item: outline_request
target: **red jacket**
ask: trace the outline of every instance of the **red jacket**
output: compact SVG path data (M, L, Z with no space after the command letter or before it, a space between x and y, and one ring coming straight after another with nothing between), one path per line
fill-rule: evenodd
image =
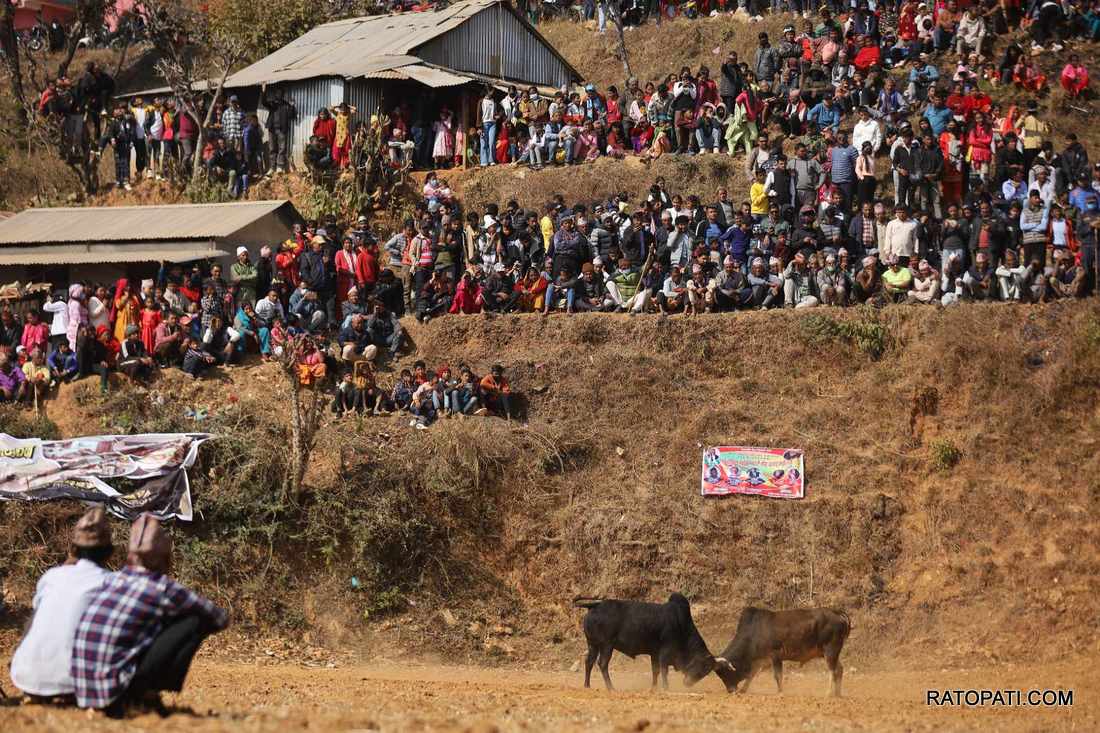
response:
M336 133L336 121L332 118L322 119L318 117L315 121L313 127L313 135L317 136L325 141L327 147L331 147L335 139Z
M356 257L355 264L355 273L356 281L360 284L374 284L377 280L378 276L378 272L377 258L370 252L362 248Z

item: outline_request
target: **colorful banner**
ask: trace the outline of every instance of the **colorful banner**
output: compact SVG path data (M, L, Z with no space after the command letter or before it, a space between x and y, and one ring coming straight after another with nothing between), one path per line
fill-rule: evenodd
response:
M132 519L144 512L150 512L162 519L176 518L188 521L192 520L192 506L187 469L193 465L200 445L212 436L203 433L90 436L66 440L19 439L0 432L0 500L36 501L66 499L103 503L110 512L122 518Z
M758 495L776 498L802 499L805 491L803 453L801 449L774 449L736 446L707 447L703 453L702 480L702 495L707 496L718 496L732 494Z

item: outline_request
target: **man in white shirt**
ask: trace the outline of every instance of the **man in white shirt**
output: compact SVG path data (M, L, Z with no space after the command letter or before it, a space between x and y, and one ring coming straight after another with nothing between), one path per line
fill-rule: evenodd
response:
M899 204L895 209L896 218L892 220L886 225L884 240L880 247L879 257L888 261L892 255L898 257L900 267L907 267L916 250L916 242L917 222L909 218L908 208Z
M882 144L882 134L880 124L871 117L869 108L861 107L859 111L859 119L854 125L851 142L856 151L861 151L864 142L870 142L872 146L872 152L877 153Z
M103 565L110 557L113 549L110 528L103 506L97 506L80 518L73 530L69 557L65 564L50 569L39 580L33 602L34 613L26 633L15 652L11 662L10 673L14 685L27 695L49 698L74 694L74 684L70 671L73 641L80 618L110 573Z

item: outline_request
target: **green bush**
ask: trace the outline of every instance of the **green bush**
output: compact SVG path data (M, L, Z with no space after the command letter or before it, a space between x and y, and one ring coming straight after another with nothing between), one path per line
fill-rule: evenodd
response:
M951 439L947 438L941 438L932 441L929 445L930 462L935 470L942 471L949 470L958 464L962 457L961 451Z
M60 432L55 424L44 415L36 415L32 412L9 405L0 408L0 431L11 435L17 438L38 438L46 440L54 440L60 438Z
M858 309L856 318L839 320L823 313L811 313L802 318L799 325L802 336L810 343L819 344L831 342L854 346L875 361L885 354L890 345L890 335L875 309L863 305Z

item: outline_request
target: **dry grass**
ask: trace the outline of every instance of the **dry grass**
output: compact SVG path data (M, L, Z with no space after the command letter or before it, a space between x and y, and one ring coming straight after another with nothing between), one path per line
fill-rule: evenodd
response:
M678 73L681 66L686 65L696 71L700 65L707 65L716 80L718 68L729 50L735 50L742 61L751 62L760 31L768 32L774 44L780 39L782 27L794 16L769 16L759 23L749 23L739 15L694 20L682 18L661 24L659 28L654 24L626 30L625 35L627 53L633 75L642 82L663 80L669 73ZM590 27L579 26L571 21L552 21L540 25L539 29L558 50L575 66L585 79L604 89L612 83L623 89L626 76L619 53L617 35L611 30L601 36Z

